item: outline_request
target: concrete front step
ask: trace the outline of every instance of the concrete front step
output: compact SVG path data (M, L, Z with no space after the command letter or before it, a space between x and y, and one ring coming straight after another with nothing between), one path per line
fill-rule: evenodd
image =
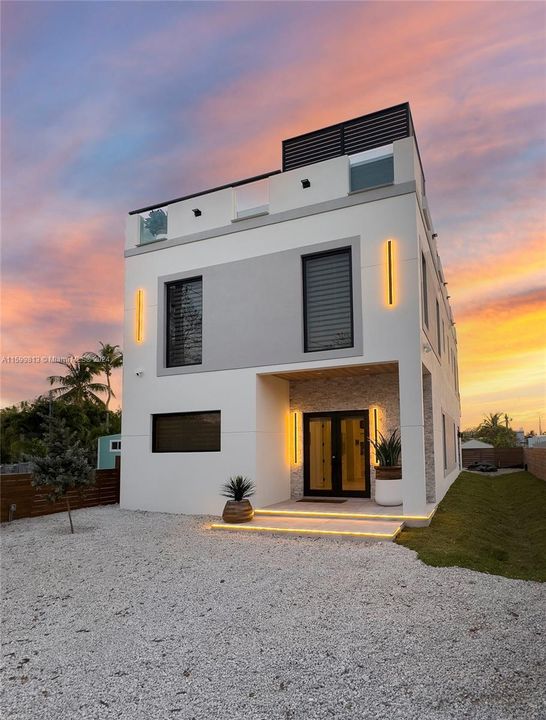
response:
M427 504L424 514L420 515L415 515L404 513L402 506L388 507L380 506L369 500L359 500L350 498L348 502L337 504L326 504L312 501L303 503L292 500L284 501L268 506L255 509L255 516L266 517L318 518L339 519L375 520L384 521L395 521L409 527L419 527L429 525L437 506L433 503Z
M240 524L215 523L210 526L217 530L233 530L251 532L268 532L333 536L348 536L382 540L391 540L396 537L404 525L403 521L397 520L362 519L347 517L305 517L280 515L276 516L256 514L251 522Z

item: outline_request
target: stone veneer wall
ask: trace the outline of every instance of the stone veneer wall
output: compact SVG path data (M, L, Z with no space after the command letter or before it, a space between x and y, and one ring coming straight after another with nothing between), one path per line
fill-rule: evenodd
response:
M325 379L290 381L290 412L322 412L348 410L363 410L373 406L378 408L379 428L384 435L400 427L398 373L385 373L380 374ZM303 422L299 422L298 463L294 464L293 459L291 466L291 498L300 498L303 494ZM371 497L375 495L375 475L372 462L371 473Z
M428 372L423 372L423 394L424 418L425 467L426 483L426 498L427 502L436 502L435 464L434 457L434 433L433 414L432 391L432 375Z

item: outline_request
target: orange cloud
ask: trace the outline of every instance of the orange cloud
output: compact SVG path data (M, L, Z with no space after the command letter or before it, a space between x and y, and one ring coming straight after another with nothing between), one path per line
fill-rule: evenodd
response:
M501 410L512 416L517 426L522 425L526 430L537 429L538 414L545 416L546 404L546 289L534 289L522 294L495 300L468 310L458 318L457 326L458 342L460 350L459 361L461 391L463 407L463 425L471 426L477 424L486 412Z

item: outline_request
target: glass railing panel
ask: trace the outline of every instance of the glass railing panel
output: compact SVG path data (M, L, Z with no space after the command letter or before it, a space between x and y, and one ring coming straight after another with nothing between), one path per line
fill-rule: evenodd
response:
M166 239L167 238L168 218L168 214L166 208L161 208L152 210L140 214L140 244L144 244Z
M235 206L236 218L240 218L249 217L260 214L267 213L269 209L269 178L260 180L235 187Z
M366 160L359 162L351 157L350 164L350 187L351 191L362 190L394 183L394 159L393 155L388 155L383 157Z

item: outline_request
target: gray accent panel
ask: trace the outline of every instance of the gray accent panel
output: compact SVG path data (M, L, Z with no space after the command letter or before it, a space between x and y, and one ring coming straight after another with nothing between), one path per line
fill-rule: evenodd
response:
M237 261L188 271L158 278L158 310L157 375L161 376L262 366L327 359L356 357L363 355L360 237L350 237ZM304 353L302 255L350 246L352 251L353 304L354 312L354 348ZM165 312L166 296L165 283L198 275L203 278L203 362L199 365L166 368L165 363Z
M221 236L305 217L344 208L417 192L415 180L407 182L369 190L355 191L344 197L283 212L246 219L238 219L236 223L232 222L228 225L175 238L151 243L125 251L125 257L129 257L202 240Z

